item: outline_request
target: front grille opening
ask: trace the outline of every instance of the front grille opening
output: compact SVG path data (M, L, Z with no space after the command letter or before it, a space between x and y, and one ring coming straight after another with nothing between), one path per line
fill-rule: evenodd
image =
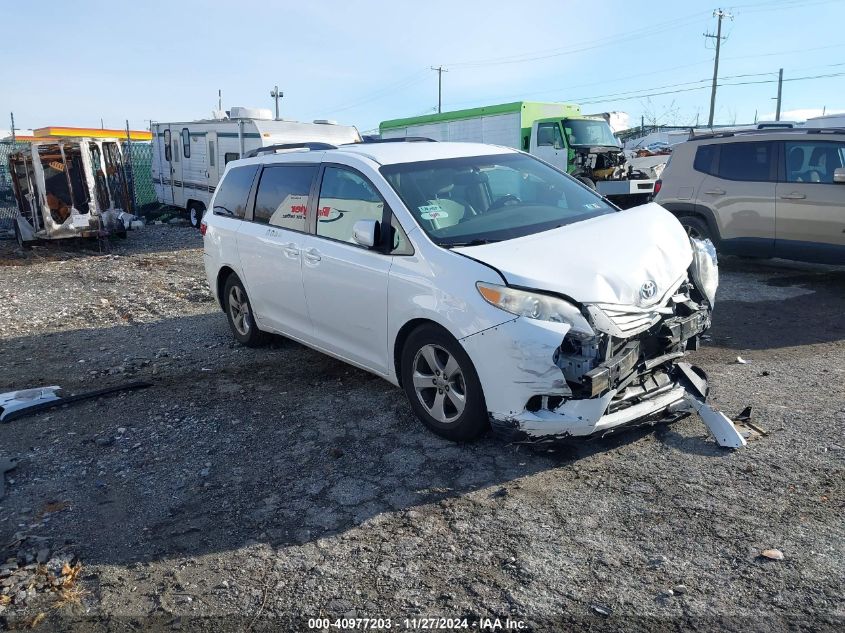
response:
M564 399L562 396L556 395L533 395L527 402L525 407L528 412L537 412L542 409L552 411L561 405Z

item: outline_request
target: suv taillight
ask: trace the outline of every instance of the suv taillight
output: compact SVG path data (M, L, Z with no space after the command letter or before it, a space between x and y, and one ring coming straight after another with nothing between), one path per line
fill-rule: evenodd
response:
M204 219L201 223L200 228L200 232L203 237L206 233L207 229L207 224Z
M660 192L662 185L662 180L657 180L654 185L653 193L656 195Z

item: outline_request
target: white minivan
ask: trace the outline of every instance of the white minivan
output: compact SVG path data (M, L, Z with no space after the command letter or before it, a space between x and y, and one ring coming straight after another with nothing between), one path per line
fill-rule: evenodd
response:
M259 156L230 162L202 225L206 275L238 342L257 346L270 333L282 335L378 375L404 389L416 415L431 431L454 440L471 440L489 427L510 439L528 441L603 434L626 425L678 419L700 408L690 405L690 393L702 407L707 390L702 372L680 360L709 326L718 277L715 254L710 244L690 239L674 216L654 203L622 212L568 175L521 151L481 144L375 141L337 146L315 143L265 148Z

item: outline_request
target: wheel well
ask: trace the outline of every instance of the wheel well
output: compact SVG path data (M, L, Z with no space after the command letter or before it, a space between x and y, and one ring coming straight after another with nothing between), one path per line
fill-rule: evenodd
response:
M200 201L192 199L189 199L186 204L185 208L189 210L193 206L195 206L203 210L206 208L205 204Z
M412 332L419 327L423 325L431 324L445 330L436 322L429 319L418 318L410 321L404 324L397 334L395 341L393 352L393 356L395 373L398 383L402 386L401 365L401 356L405 343Z
M665 208L678 218L684 216L693 217L702 220L708 228L710 232L717 244L721 241L721 236L719 228L711 211L702 208L698 205L691 205L664 205Z
M225 307L223 293L224 288L229 276L235 274L234 270L227 266L223 266L220 270L217 277L217 294L218 302L222 310L225 311Z

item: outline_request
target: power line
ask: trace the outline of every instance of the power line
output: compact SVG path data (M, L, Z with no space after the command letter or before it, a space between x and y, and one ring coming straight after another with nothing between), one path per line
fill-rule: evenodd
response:
M366 96L327 110L330 114L349 110L382 98L401 90L421 82L427 75L428 70L421 70L416 73L407 77L400 81L375 91Z

